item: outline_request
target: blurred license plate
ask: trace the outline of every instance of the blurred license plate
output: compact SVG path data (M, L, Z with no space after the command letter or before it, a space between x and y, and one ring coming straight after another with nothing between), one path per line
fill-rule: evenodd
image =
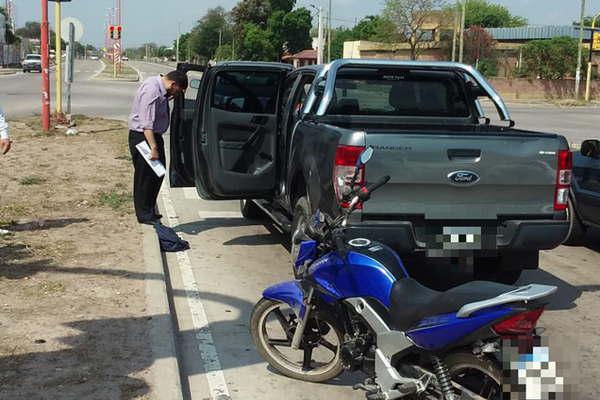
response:
M482 250L482 227L442 227L442 232L435 235L436 247L445 250Z

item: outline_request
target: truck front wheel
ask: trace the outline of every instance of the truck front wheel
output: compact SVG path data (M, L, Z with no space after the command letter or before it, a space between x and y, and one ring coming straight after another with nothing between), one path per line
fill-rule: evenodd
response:
M244 218L252 220L259 220L262 216L262 212L258 206L254 202L250 200L240 200L240 211Z
M293 266L298 256L300 244L302 241L306 239L305 230L306 225L310 217L310 211L307 198L305 197L300 197L297 201L294 208L294 214L292 226L291 243L291 261Z

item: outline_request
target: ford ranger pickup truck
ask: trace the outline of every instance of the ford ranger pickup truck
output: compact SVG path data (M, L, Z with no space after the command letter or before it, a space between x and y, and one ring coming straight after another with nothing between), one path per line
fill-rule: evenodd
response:
M372 60L338 60L329 64L292 69L288 64L253 62L227 62L208 67L180 63L178 70L203 72L201 79L192 81L192 87L198 89L197 96L175 99L171 130L170 184L174 187L195 186L202 199L219 200L240 199L243 216L251 219L266 214L284 231L291 235L291 252L294 257L308 217L317 209L334 217L345 207L356 160L365 147L374 147L373 159L360 171L359 182L372 181L389 174L391 179L348 223L350 237L365 237L385 243L402 253L465 260L477 278L513 283L524 269L537 269L539 250L556 248L566 237L569 229L567 215L572 159L566 139L561 135L516 129L500 96L474 67L457 63ZM492 125L480 102L483 97L491 100L500 117L499 125Z

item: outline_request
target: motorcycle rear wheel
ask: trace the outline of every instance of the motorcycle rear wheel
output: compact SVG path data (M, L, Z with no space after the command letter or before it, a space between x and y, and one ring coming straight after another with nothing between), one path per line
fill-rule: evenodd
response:
M334 322L315 314L309 320L299 350L291 350L291 342L296 324L296 319L288 305L281 302L263 298L257 303L252 311L250 323L251 336L260 355L266 361L275 369L284 375L295 379L312 382L322 382L330 380L341 374L343 370L341 355L341 349L343 342L343 334ZM272 328L280 328L277 337L270 336L276 329ZM268 321L270 317L274 317L272 321ZM317 349L319 353L315 353Z
M487 357L480 357L476 356L471 353L461 353L449 354L444 361L452 380L457 398L463 398L462 393L465 389L469 392L473 393L478 396L477 399L494 400L499 400L503 399L502 388L503 373L499 362Z

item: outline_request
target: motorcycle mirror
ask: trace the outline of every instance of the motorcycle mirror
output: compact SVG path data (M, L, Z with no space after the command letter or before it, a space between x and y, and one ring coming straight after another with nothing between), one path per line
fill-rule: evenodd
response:
M357 166L359 167L368 163L372 157L374 152L374 151L373 147L369 146L361 153L358 159Z

